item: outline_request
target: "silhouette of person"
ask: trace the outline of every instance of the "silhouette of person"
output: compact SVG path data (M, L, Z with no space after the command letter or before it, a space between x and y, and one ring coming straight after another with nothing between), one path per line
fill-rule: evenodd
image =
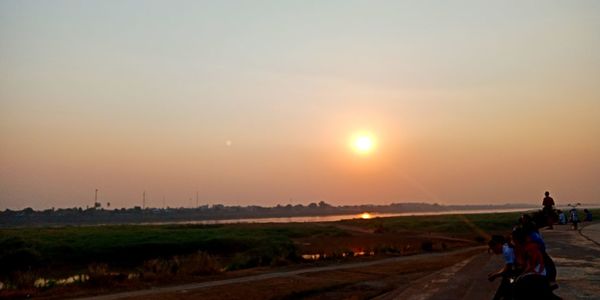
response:
M558 210L559 216L559 223L560 225L564 225L567 224L567 218L565 214L562 210Z
M591 222L592 220L592 214L588 209L584 209L585 218L584 221L587 222Z
M575 207L572 207L570 211L570 217L572 224L572 228L576 230L577 230L579 221L579 218L577 210Z
M554 213L554 207L555 203L552 197L550 197L550 194L547 190L545 193L545 198L544 196L542 204L543 206L543 212L546 217L547 224L549 229L553 229Z

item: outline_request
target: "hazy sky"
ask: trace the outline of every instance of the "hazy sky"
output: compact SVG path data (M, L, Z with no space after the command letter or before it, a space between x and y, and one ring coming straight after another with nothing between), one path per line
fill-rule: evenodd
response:
M162 206L163 196L169 206L193 206L197 190L201 204L292 204L324 201L335 204L385 203L415 201L446 203L541 203L542 193L550 189L559 205L572 201L600 203L600 1L210 1L0 1L0 208L42 208L92 205L96 187L102 201L117 207L141 205L141 193L146 190L149 206ZM349 146L352 135L365 130L374 136L377 148L367 155L359 155Z

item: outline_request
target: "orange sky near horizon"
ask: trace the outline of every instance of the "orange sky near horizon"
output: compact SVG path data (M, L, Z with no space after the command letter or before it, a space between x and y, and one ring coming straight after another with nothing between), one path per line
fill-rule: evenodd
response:
M557 1L503 4L459 2L452 6L417 3L334 1L319 4L219 2L90 2L85 5L71 2L33 3L6 0L0 4L0 190L0 209L67 207L92 205L96 187L102 202L118 208L140 205L142 192L146 190L148 206L163 206L192 207L198 191L200 204L252 205L301 204L323 201L334 204L386 204L396 202L434 202L445 204L541 203L544 190L550 190L559 205L574 202L600 203L600 18L600 5L592 2L569 3ZM373 135L376 146L369 154L357 154L351 139L363 130Z

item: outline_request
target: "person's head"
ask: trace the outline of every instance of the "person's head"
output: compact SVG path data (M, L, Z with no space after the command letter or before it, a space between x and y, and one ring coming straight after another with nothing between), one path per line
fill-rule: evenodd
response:
M528 235L534 232L538 232L538 229L534 222L530 222L522 224L522 229L525 234Z
M537 226L533 218L530 214L522 214L519 219L519 227L521 227L525 229L529 232L533 231L537 231Z
M587 210L589 209L587 209L582 210L586 213L590 212Z
M550 195L549 191L546 191L545 194L546 198L547 197Z
M526 242L526 238L527 236L526 232L521 228L520 229L519 227L514 229L511 235L512 240L515 245L523 246Z
M506 239L503 236L499 235L493 235L488 243L489 249L491 251L496 254L501 254L503 245L506 243Z
M533 222L533 218L530 214L526 214L526 213L520 216L519 222L520 224L524 224L528 223Z

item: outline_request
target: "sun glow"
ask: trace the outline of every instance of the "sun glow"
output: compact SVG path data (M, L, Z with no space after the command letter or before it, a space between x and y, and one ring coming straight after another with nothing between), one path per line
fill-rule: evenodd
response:
M373 137L367 134L361 134L356 136L353 140L352 144L355 151L362 154L366 154L371 152L374 148L375 147L375 143Z
M371 219L372 217L373 216L369 213L367 212L363 212L365 213L362 213L360 217L363 219Z

